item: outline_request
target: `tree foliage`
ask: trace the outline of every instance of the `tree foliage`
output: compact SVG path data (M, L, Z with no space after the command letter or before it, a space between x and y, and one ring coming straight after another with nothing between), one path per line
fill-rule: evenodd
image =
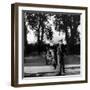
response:
M32 12L27 12L29 11L25 12L25 14L27 18L29 24L32 30L35 30L35 34L37 37L37 41L38 39L37 43L40 45L44 43L43 40L44 40L44 36L45 34L48 40L52 40L53 36L53 34L52 27L49 25L45 23L49 23L48 18L49 17L54 16L54 18L55 20L51 22L55 23L53 24L55 28L55 31L59 32L59 36L60 34L60 33L62 30L65 34L65 39L67 43L67 48L71 49L69 48L73 49L74 45L78 42L80 42L80 35L79 35L80 33L78 31L78 27L80 24L80 14L70 13L56 13L40 12L34 12L36 11ZM70 30L70 31L69 33L68 31L68 27ZM70 33L70 36L69 34Z

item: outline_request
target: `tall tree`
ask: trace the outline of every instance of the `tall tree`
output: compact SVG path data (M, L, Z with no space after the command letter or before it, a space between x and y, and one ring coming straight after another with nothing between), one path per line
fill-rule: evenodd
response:
M40 54L40 52L41 46L45 43L43 42L44 38L44 35L48 36L47 37L47 39L51 39L50 36L52 36L51 27L46 25L45 22L48 22L48 18L47 18L49 14L48 14L44 12L26 12L27 19L31 28L31 30L35 30L35 34L37 38L38 50ZM47 30L47 31L46 32L46 30Z
M80 23L80 14L70 14L68 13L67 15L66 13L56 14L56 16L55 16L55 21L54 24L55 24L55 30L60 32L62 30L65 32L66 35L67 49L68 49L68 52L70 48L72 48L72 52L75 44L77 43L77 39L81 39L79 38L80 37L77 29ZM70 28L70 33L71 33L71 36L69 36L68 27ZM73 53L73 52L72 53Z
M71 31L71 36L69 40L69 46L72 51L72 53L74 53L73 50L74 52L74 47L77 42L77 39L80 39L80 37L77 29L80 24L80 15L71 15L70 18L70 26L69 24Z

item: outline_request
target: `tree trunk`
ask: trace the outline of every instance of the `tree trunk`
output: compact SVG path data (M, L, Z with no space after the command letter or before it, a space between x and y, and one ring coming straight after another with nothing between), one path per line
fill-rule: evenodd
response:
M27 29L24 21L24 52L26 56L27 52L27 45L28 47L27 38Z
M44 27L42 27L42 31L41 38L41 42L43 42L44 32Z
M70 27L71 31L70 43L69 44L70 50L73 55L74 53L74 47L76 43L76 41L75 37L77 32L77 28L78 26L74 24L73 23L73 27L74 28Z
M68 34L67 27L64 28L66 34L66 38L65 36L67 44L67 48L66 53L69 54L69 38Z
M41 46L40 34L41 22L39 17L39 23L37 33L38 31L38 37L37 35L38 40L37 38L38 49L38 53L40 56L41 48L40 50Z

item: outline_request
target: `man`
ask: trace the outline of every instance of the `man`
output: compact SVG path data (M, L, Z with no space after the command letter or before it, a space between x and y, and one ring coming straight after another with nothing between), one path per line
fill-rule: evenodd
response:
M59 75L63 75L65 73L65 69L64 58L64 54L63 50L64 52L63 48L64 49L62 41L62 39L60 43L59 41L58 52L59 58L60 70Z
M56 70L56 64L55 55L54 46L50 46L49 50L48 48L46 54L46 64L49 65L53 65L53 66Z
M55 59L54 68L56 69L58 61L57 63L57 44L55 44L54 47L54 61Z

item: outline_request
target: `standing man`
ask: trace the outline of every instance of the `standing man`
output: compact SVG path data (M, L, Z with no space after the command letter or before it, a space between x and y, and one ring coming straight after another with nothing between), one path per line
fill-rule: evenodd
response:
M57 44L55 44L54 47L54 61L55 59L54 67L56 70L58 62L57 61Z
M61 40L60 40L58 48L59 61L60 66L60 70L59 75L63 75L65 72L65 67L64 58L64 54L63 50L64 52L63 48L64 49L63 45L63 41Z

